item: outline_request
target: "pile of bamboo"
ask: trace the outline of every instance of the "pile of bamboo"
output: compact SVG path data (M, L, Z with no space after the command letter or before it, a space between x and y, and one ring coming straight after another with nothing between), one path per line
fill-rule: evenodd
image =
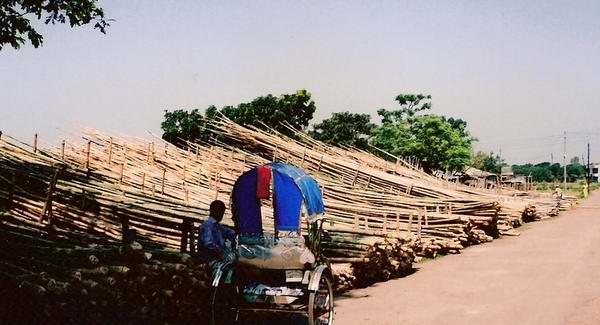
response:
M439 246L439 252L457 252L463 247L482 240L469 240L471 231L478 229L495 238L501 233L512 231L513 227L520 225L522 214L530 201L503 193L482 190L444 181L424 173L419 169L400 159L394 164L364 152L352 149L341 149L324 145L297 131L300 141L256 129L245 128L224 119L217 127L223 140L230 144L219 143L212 145L189 144L188 150L181 150L155 137L154 141L110 136L91 130L84 132L83 141L68 144L61 149L61 155L71 163L89 167L129 190L156 193L193 206L205 206L215 198L228 200L232 185L242 172L259 164L274 161L288 162L306 169L317 178L322 187L327 213L333 229L350 229L356 232L373 231L394 235L400 233L413 235L420 241L436 241L435 245L429 245L429 252ZM266 206L262 215L272 217L270 207Z
M460 184L450 183L425 173L401 159L397 159L395 164L358 150L331 147L312 139L300 132L296 132L296 139L287 138L279 134L270 133L259 129L242 127L223 118L216 126L230 147L245 151L267 159L287 162L303 167L316 177L322 185L328 214L336 224L357 230L374 229L387 233L404 232L416 235L419 240L435 239L439 242L445 242L441 246L458 247L456 243L469 244L459 237L468 237L469 223L474 224L485 230L490 229L489 235L497 237L497 223L500 210L504 210L503 220L520 220L520 212L510 210L499 204L497 197L487 192L481 193L474 189ZM517 203L524 203L514 198L511 208Z
M331 263L351 263L350 270L342 268L337 277L337 287L341 290L345 288L366 287L376 282L383 281L403 276L412 272L412 265L415 259L415 255L413 250L414 244L410 238L399 236L368 235L339 231L329 231L330 237L321 243Z
M7 323L28 322L42 322L46 319L52 319L52 323L157 323L174 322L179 323L196 321L198 316L206 315L209 272L205 265L195 263L190 255L158 250L143 250L141 244L133 241L127 245L92 245L80 246L78 241L57 238L47 232L25 233L21 227L3 222L0 228L0 239L3 249L0 253L0 292L5 297L11 297L6 303L0 304L0 312ZM39 234L45 234L46 238L40 238Z
M537 216L556 211L547 199L516 197L511 191L478 189L446 181L425 173L411 162L399 158L393 163L357 149L330 147L298 131L294 139L278 134L240 126L224 118L215 125L220 141L210 144L188 144L188 150L182 150L154 136L151 140L111 135L85 129L80 137L61 142L60 146L43 150L37 147L37 137L32 146L6 136L0 138L0 200L12 216L32 227L43 225L59 236L77 237L83 244L113 245L132 232L145 249L160 250L168 249L194 253L194 231L207 214L206 208L212 200L219 199L228 202L234 182L241 173L257 165L271 161L286 162L307 170L320 183L329 220L326 227L332 235L332 241L325 243L325 254L335 263L351 263L353 274L342 282L342 288L363 285L405 274L411 270L414 257L433 257L439 254L458 253L466 246L486 242L503 234L514 234L528 208L535 206ZM272 206L264 205L262 211L266 227L272 226ZM231 224L230 215L224 221Z
M228 200L233 183L242 172L259 164L268 162L268 158L242 148L227 146L204 146L195 144L187 152L157 140L157 144L131 139L123 139L107 136L94 131L86 131L85 138L96 147L92 167L122 185L143 190L150 183L160 186L160 193L187 203L206 205L214 198ZM477 201L453 198L441 199L426 198L387 192L380 192L339 182L317 170L313 172L322 187L328 217L331 229L351 230L359 233L374 232L395 235L400 233L411 234L419 239L428 240L435 239L442 250L456 249L458 244L469 245L459 237L469 238L467 223L492 224L498 209L497 203L490 201ZM66 159L86 166L87 149L83 143L67 151ZM111 156L126 159L120 163L112 163L118 167L118 173L111 167ZM266 206L263 212L268 224L272 217L271 207ZM472 219L464 219L470 214ZM115 162L120 158L112 158Z
M207 315L208 307L208 282L210 274L204 264L195 262L192 257L179 251L193 251L193 223L206 213L200 209L182 205L166 197L147 195L126 189L105 180L103 176L62 161L49 152L35 150L4 135L0 142L0 242L3 248L0 252L0 295L11 298L0 305L0 316L9 323L23 322L38 323L50 318L57 323L189 323Z

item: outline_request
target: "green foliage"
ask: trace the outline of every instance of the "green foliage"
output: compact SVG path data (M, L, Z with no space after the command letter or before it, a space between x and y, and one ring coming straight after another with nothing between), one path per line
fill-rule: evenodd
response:
M88 24L93 21L95 22L94 27L105 33L110 20L105 19L103 9L97 6L97 0L7 0L5 1L0 1L0 50L7 44L11 45L14 49L19 49L21 45L25 44L27 37L35 48L39 47L43 42L43 36L36 31L31 24L30 18L41 19L43 15L45 24L67 23L72 27Z
M531 175L534 182L544 182L563 181L563 167L557 163L552 164L548 162L543 162L533 165L534 164L514 165L512 167L514 175L524 175L526 176ZM585 178L586 172L585 167L579 163L579 157L575 157L571 160L571 164L567 164L567 181L572 182Z
M313 125L313 130L309 131L309 135L316 139L332 145L341 146L353 146L365 150L369 149L368 140L376 126L370 121L371 117L367 114L361 114L345 112L333 113L331 117L324 120L320 123Z
M217 110L215 106L211 106L205 110L205 115L204 115L196 109L189 111L179 109L171 112L166 110L165 109L164 120L161 124L161 128L163 131L162 138L167 141L181 147L185 147L185 141L189 141L193 142L200 141L207 141L211 135L211 128L209 122L210 119L215 117L217 113Z
M475 168L482 170L484 170L484 164L486 160L486 159L491 155L483 151L479 150L479 151L471 153L471 163L470 165Z
M567 175L568 181L573 181L577 180L582 179L586 176L586 170L584 166L580 164L580 162L578 157L573 157L575 158L571 160L571 164L567 165Z
M248 103L242 103L236 106L226 106L219 110L214 106L209 106L204 115L196 109L189 111L179 110L165 111L164 120L161 124L163 132L162 138L176 145L185 147L185 143L180 140L206 142L215 135L211 130L210 120L217 118L220 113L238 124L263 128L268 127L287 135L292 135L291 131L281 123L285 122L296 129L305 129L317 108L311 98L311 94L305 90L300 90L293 94L287 94L277 97L270 95L259 97Z
M382 124L378 126L372 123L369 114L355 114L348 112L335 113L329 118L315 125L309 134L316 139L333 145L350 146L369 150L371 145L397 156L417 158L426 171L441 170L459 170L469 164L472 143L474 139L467 130L467 123L463 120L434 115L422 115L417 113L431 109L431 95L399 94L395 100L401 105L399 110L380 109L378 112L382 119ZM221 114L239 124L261 128L269 128L291 137L293 133L286 125L302 130L307 127L316 109L310 93L305 90L300 90L293 94L287 94L277 97L270 95L258 97L252 101L234 106L226 106L219 110L213 106L203 114L197 110L187 111L181 110L165 111L165 119L161 125L163 132L163 139L181 146L186 146L180 140L207 142L213 135L210 120Z
M483 163L483 167L482 170L497 174L500 174L501 172L502 167L506 165L503 159L497 154L496 155L492 152L490 152L490 153L486 158Z
M558 177L554 173L553 175L550 163L545 162L534 165L533 164L515 165L512 166L513 173L516 175L520 175L527 176L531 175L534 182L549 182L554 180Z
M285 122L296 129L302 130L306 128L311 120L316 109L315 103L311 98L311 94L305 90L299 90L294 94L285 94L278 97L272 95L262 96L255 99L249 103L243 103L236 106L227 106L222 108L221 113L233 121L241 125L261 127L267 126L286 135L291 135L292 133L289 129L281 124Z
M377 112L382 118L382 125L374 130L371 144L394 155L406 157L415 157L420 161L421 165L426 171L439 170L459 170L466 166L470 163L470 155L473 139L466 129L466 122L459 119L450 119L442 116L432 115L417 115L417 113L431 108L430 95L409 95L401 94L396 99L402 107L398 110L392 111L381 109Z
M552 163L554 164L550 164L548 168L553 176L554 179L561 178L562 180L563 176L563 170L562 166L558 163Z
M491 152L487 153L483 151L479 151L471 154L471 161L470 166L474 167L481 170L497 174L500 174L502 167L506 165L503 159L498 155Z
M380 109L377 111L378 115L382 117L382 124L391 123L396 123L408 120L418 112L431 109L432 105L430 101L431 99L431 95L426 95L420 94L416 95L412 94L400 94L396 97L396 101L400 104L400 109L391 111L386 109Z
M585 181L579 181L575 182L568 182L566 188L566 192L563 192L567 195L574 195L581 199L584 198L584 193L583 195ZM557 186L563 188L562 182L538 182L533 184L534 189L539 192L546 192L550 193L554 191ZM588 189L590 193L598 189L600 184L596 182L592 182L594 183L590 183Z

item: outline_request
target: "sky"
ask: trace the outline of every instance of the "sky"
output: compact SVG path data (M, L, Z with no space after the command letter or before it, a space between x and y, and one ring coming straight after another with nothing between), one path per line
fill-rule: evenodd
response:
M147 138L149 131L159 135L164 110L217 107L247 102L260 95L292 93L297 89L309 89L317 105L314 123L342 110L376 115L377 108L397 108L394 98L400 93L425 93L433 96L433 113L467 120L469 130L477 139L475 149L498 152L510 163L562 161L563 132L567 132L567 157L581 156L590 141L592 161L600 161L600 18L600 1L140 1L99 0L107 17L115 20L104 35L90 26L73 29L66 25L37 25L44 38L44 45L37 49L28 44L17 50L7 47L0 51L0 130L30 143L37 132L42 145L57 145L62 138L73 136L81 126Z

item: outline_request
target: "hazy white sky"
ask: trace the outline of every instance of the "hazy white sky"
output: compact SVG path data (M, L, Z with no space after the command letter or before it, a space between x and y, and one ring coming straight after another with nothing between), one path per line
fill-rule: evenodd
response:
M587 140L592 142L592 159L600 161L600 1L213 1L100 1L108 17L116 20L104 35L87 27L72 30L67 26L40 26L46 42L38 50L28 45L17 51L6 47L0 54L0 130L28 141L36 131L44 143L56 143L77 125L142 136L147 129L158 134L164 109L233 105L269 93L277 95L305 88L311 92L318 106L315 121L328 117L332 112L345 110L374 114L380 107L395 108L394 97L400 92L422 92L433 96L433 112L465 119L472 134L479 138L476 148L498 151L512 163L549 160L553 152L555 161L562 160L562 132L568 131L568 157L584 154Z

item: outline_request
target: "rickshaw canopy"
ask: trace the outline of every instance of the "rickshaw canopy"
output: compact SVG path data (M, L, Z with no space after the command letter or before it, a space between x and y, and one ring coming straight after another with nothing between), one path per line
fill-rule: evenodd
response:
M262 233L262 217L260 207L260 198L267 198L272 195L274 209L275 231L300 231L300 221L302 205L304 204L309 217L313 218L324 213L324 208L321 191L317 181L301 169L284 163L271 163L253 168L240 176L235 183L232 193L232 207L234 215L234 220L240 233ZM268 190L272 188L272 194Z

